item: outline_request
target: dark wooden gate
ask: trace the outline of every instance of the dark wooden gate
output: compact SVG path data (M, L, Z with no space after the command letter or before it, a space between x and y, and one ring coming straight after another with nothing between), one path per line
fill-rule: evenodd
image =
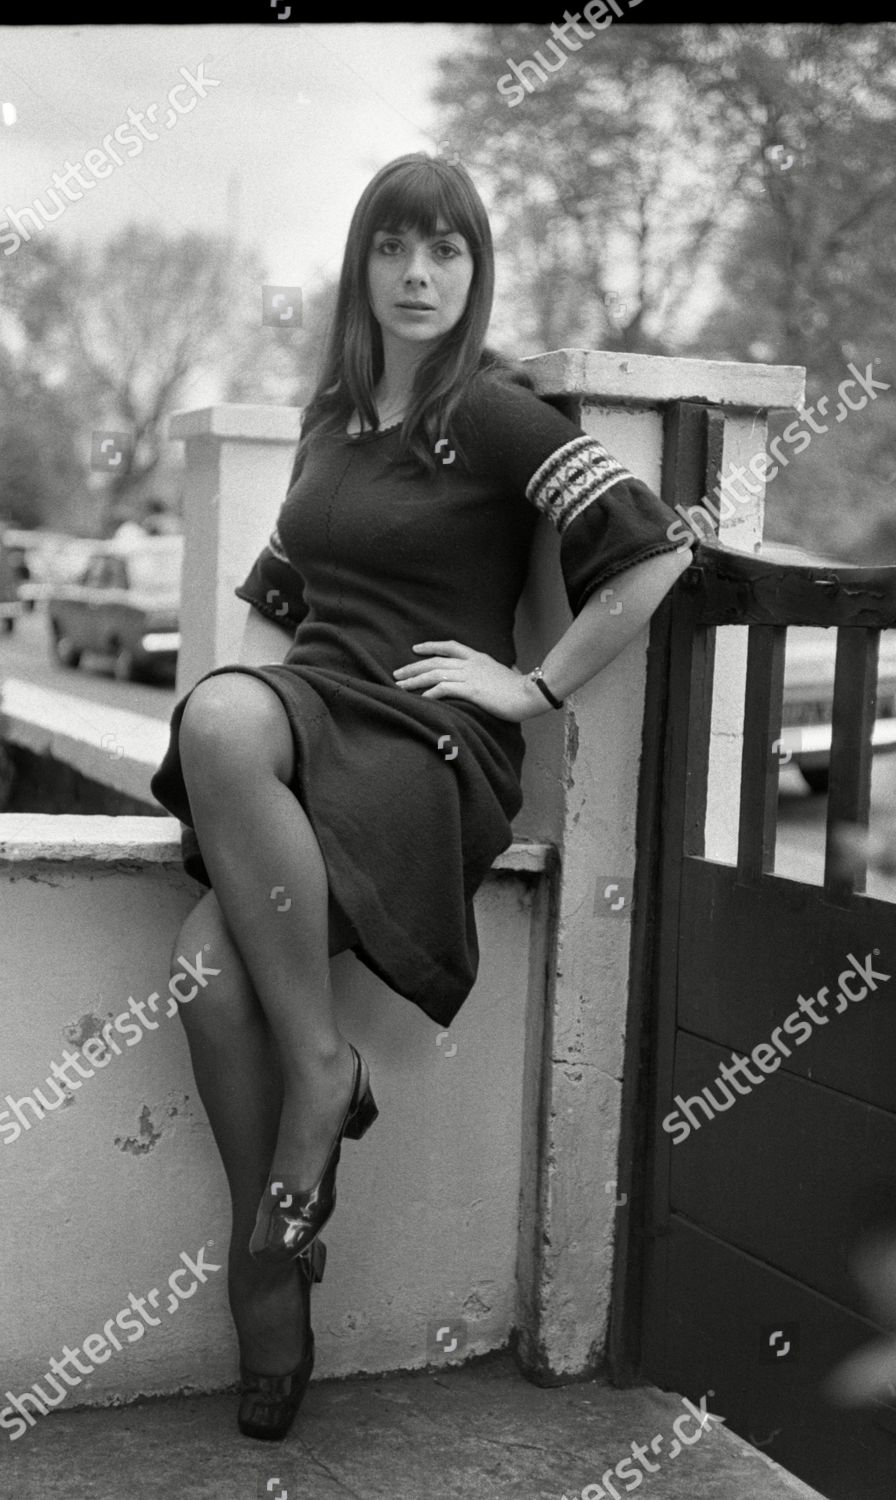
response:
M631 1213L618 1238L611 1363L621 1384L639 1376L707 1403L734 1430L834 1500L893 1500L896 1495L896 1401L850 1412L829 1405L820 1388L827 1374L846 1355L878 1334L847 1265L877 1183L896 1185L896 905L865 895L864 885L838 870L830 832L838 822L867 823L879 630L896 624L896 570L783 566L704 545L653 622L633 941L636 978L626 1073L627 1102L621 1178L628 1166ZM838 631L824 884L805 884L773 874L785 639L791 625L820 625ZM734 624L750 625L742 761L736 866L706 858L704 836L716 632ZM718 459L712 414L692 403L670 412L666 494L698 500Z

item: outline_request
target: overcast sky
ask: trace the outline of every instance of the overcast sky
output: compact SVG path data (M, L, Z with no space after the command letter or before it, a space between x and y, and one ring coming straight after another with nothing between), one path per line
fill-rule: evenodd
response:
M413 25L381 23L356 25L40 27L0 28L0 125L0 223L52 187L54 173L79 162L119 127L127 128L140 149L112 145L123 160L63 212L42 234L94 244L134 217L175 231L188 228L222 229L235 221L241 242L259 247L272 284L308 286L317 272L337 272L351 212L365 183L383 163L409 150L436 150L433 113L428 101L438 56L458 50L458 31L444 23ZM190 112L177 115L166 102L169 91L184 82L182 67L195 78L201 62L208 92ZM157 105L158 116L144 116L143 131L160 137L153 142L127 125L129 110L143 112ZM183 108L195 97L189 82L176 99Z

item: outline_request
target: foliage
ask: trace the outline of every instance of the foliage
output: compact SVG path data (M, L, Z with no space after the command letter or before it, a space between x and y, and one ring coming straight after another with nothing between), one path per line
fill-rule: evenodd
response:
M229 239L192 232L173 237L156 228L131 224L92 252L45 237L0 265L0 294L5 310L0 336L10 386L18 395L19 423L28 392L40 392L45 408L53 400L67 411L78 432L84 470L89 462L92 434L100 430L128 434L119 468L107 474L107 516L121 513L127 500L144 489L159 464L165 441L165 418L185 403L202 378L211 379L238 358L237 327L259 317L263 274L250 255L238 255Z
M584 41L539 83L524 62L558 62L547 28L532 25L463 28L465 46L445 59L436 91L441 134L470 168L493 208L506 286L496 322L521 354L567 345L806 365L808 404L826 393L837 410L836 388L853 362L896 387L896 308L891 247L896 226L896 27L810 24L633 27L620 22ZM893 397L889 393L813 442L769 489L768 535L859 560L896 535L889 518L896 476ZM515 62L534 88L511 107L498 82Z

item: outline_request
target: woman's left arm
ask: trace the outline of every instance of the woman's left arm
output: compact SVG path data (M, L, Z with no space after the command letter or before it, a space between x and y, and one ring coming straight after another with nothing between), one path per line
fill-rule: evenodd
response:
M608 665L643 628L676 580L692 561L691 551L687 548L649 558L615 575L610 586L594 590L564 633L541 662L546 685L558 700L568 696ZM429 641L415 644L413 650L429 654L395 671L396 686L421 691L422 697L462 697L500 718L521 721L552 709L548 701L530 677L456 641Z
M546 684L557 699L565 698L605 667L638 635L680 575L693 562L690 548L682 552L665 553L636 564L615 577L610 586L594 590L577 616L541 663ZM546 708L551 708L537 686L527 676L523 681Z

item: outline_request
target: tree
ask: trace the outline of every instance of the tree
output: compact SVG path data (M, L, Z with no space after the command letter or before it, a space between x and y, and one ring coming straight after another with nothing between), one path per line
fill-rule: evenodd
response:
M511 308L497 317L522 353L568 344L806 365L808 402L827 394L833 413L850 361L896 380L896 307L890 250L896 225L896 27L847 25L626 27L623 23L564 45L539 26L478 28L468 50L446 58L435 97L443 112L440 133L468 166L492 203L502 263L511 270ZM856 558L893 499L896 457L889 395L826 434L813 436L811 448L776 481L768 534ZM532 90L510 87L522 75Z
M84 464L79 460L76 432L65 402L56 391L43 389L37 382L22 380L0 347L0 519L6 524L26 528L62 523L77 530L85 487Z
M807 406L822 405L815 420L829 425L777 482L769 495L769 534L845 559L876 561L893 552L893 527L880 524L892 507L896 462L891 394L882 393L860 413L849 412L836 393L851 364L896 388L896 285L890 248L896 229L896 38L892 27L802 25L798 26L696 28L678 39L669 65L678 67L720 130L732 131L757 164L739 213L733 218L718 269L722 296L689 345L689 352L800 365L807 368ZM773 419L773 430L786 426L787 416Z
M572 343L662 354L675 346L678 327L741 187L746 167L734 157L719 158L712 121L690 106L687 82L678 68L665 66L663 38L672 28L639 31L619 25L580 43L558 70L537 83L531 65L547 53L544 28L524 25L476 28L469 50L444 59L434 101L442 109L440 133L473 173L493 207L498 241L515 283L514 318L519 340L529 351ZM514 105L498 89L512 63L533 83L533 91Z
M243 331L238 362L229 379L224 397L226 401L304 406L310 398L315 384L325 337L335 302L337 282L335 278L320 276L300 288L302 305L300 325L280 328L272 324L264 324L258 315ZM262 306L259 293L258 312Z
M69 250L50 238L38 241L0 267L0 288L7 311L6 349L21 382L46 390L64 391L69 409L76 414L89 452L88 433L123 432L127 438L114 471L108 471L110 513L143 487L159 463L165 439L164 419L185 400L192 384L203 375L210 377L235 362L236 331L260 304L264 274L252 255L237 255L230 239L191 232L171 238L155 228L130 225L93 253L77 248Z

